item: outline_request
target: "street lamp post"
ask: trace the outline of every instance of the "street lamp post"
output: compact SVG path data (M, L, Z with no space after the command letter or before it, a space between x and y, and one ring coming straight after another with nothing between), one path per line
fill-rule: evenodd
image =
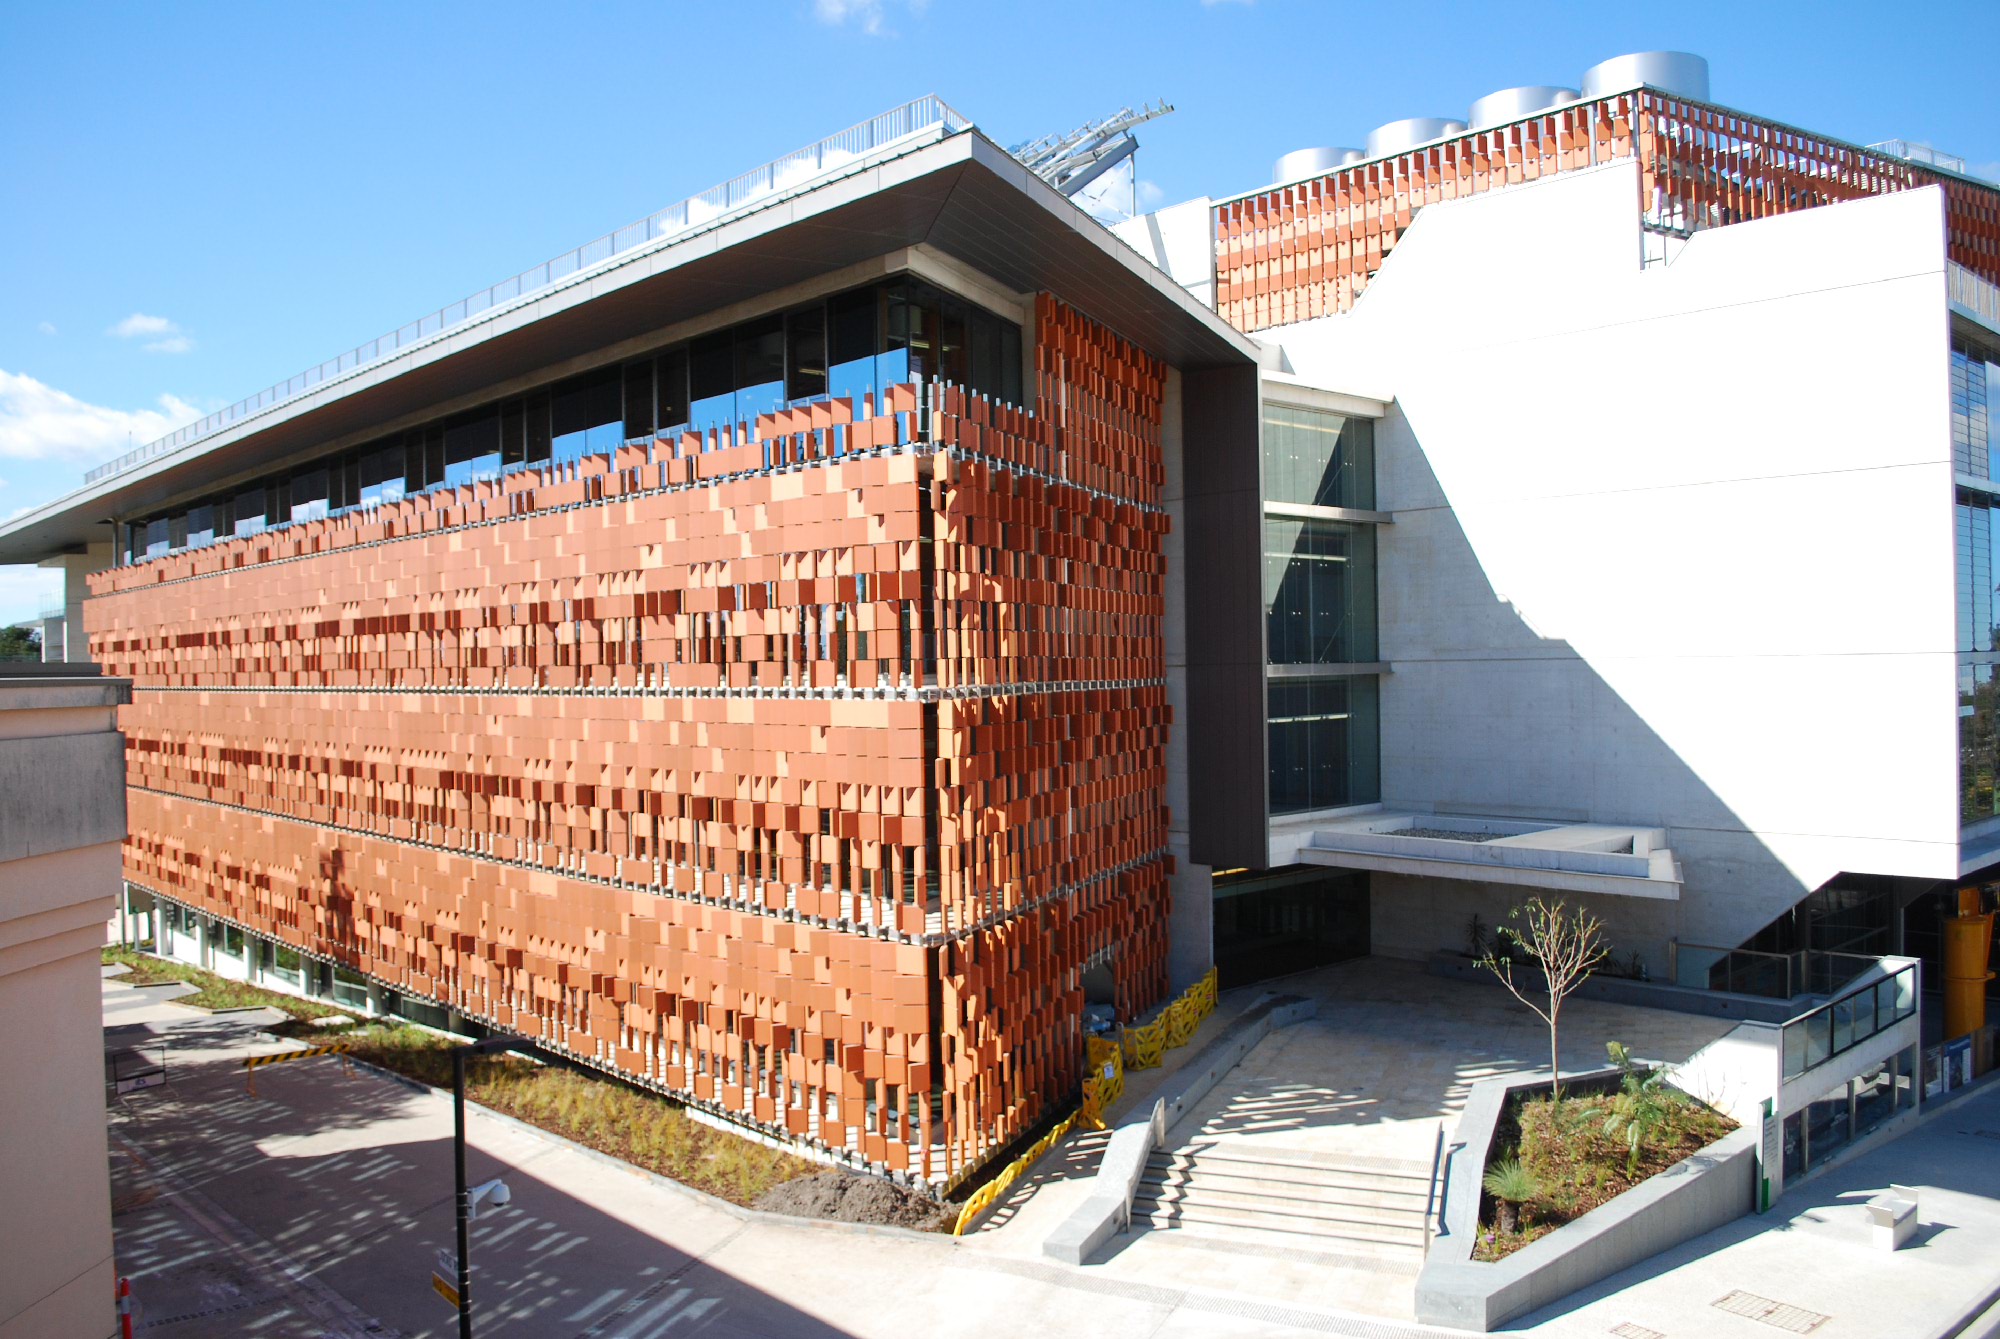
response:
M457 1261L456 1284L460 1339L472 1339L470 1291L469 1226L478 1202L491 1194L496 1206L507 1203L506 1187L496 1180L475 1188L468 1187L465 1132L465 1073L467 1056L477 1054L495 1054L524 1048L528 1043L518 1038L490 1037L452 1049L454 1120L454 1142Z

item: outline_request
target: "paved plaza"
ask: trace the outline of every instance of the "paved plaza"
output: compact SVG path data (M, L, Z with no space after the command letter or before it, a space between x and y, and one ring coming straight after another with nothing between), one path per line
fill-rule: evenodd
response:
M1147 1336L1331 1335L1399 1339L1446 1334L1395 1314L1414 1273L1212 1243L1176 1230L1127 1236L1080 1270L1043 1261L1028 1226L1093 1164L1091 1139L1060 1148L1035 1197L1004 1205L997 1226L966 1240L780 1222L734 1214L651 1177L486 1116L470 1121L471 1176L506 1175L515 1200L473 1228L480 1335L568 1339L660 1339L665 1336ZM429 1287L433 1255L452 1238L449 1103L330 1059L266 1068L247 1095L239 1058L288 1046L261 1033L262 1014L207 1016L114 981L104 984L108 1044L164 1035L172 1044L171 1087L113 1105L111 1148L119 1271L133 1278L148 1336L289 1339L452 1335L454 1316ZM1520 1332L1580 1339L1632 1324L1672 1339L1770 1339L1771 1326L1715 1307L1732 1293L1756 1296L1825 1314L1815 1339L1928 1338L2000 1282L1999 1088L1953 1102L1914 1134L1794 1190L1769 1217L1743 1219L1519 1324ZM1499 990L1433 979L1400 963L1360 962L1282 983L1292 991L1327 990L1321 1018L1268 1038L1185 1125L1183 1136L1350 1150L1423 1147L1475 1078L1533 1068L1546 1034ZM1594 1064L1604 1028L1655 1056L1699 1043L1698 1019L1576 1005L1574 1065ZM1926 1186L1918 1244L1890 1258L1860 1243L1857 1204L1893 1180ZM1247 1002L1232 996L1203 1029L1209 1036ZM1134 1075L1134 1103L1164 1075Z

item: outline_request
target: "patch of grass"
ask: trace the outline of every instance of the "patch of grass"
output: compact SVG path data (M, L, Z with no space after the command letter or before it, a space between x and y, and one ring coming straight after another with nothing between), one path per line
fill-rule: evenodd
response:
M1660 1122L1647 1136L1628 1175L1631 1150L1623 1131L1605 1132L1605 1121L1616 1110L1617 1094L1568 1094L1557 1104L1544 1096L1520 1102L1496 1133L1489 1168L1514 1158L1538 1192L1520 1206L1518 1227L1502 1232L1494 1197L1487 1195L1473 1258L1484 1261L1498 1260L1595 1208L1695 1152L1737 1127L1730 1119L1671 1090L1665 1090Z
M774 1186L822 1170L814 1164L695 1121L673 1103L609 1080L514 1055L470 1057L467 1068L467 1096L471 1101L745 1207ZM437 1088L450 1088L452 1041L412 1027L377 1024L343 1034L356 1057Z
M118 979L138 987L183 982L197 986L197 993L177 997L174 1002L207 1009L270 1007L283 1011L294 1020L309 1020L341 1015L344 1011L310 1000L272 992L245 983L227 980L203 969L118 946L106 946L102 952L102 965L124 965L130 970Z

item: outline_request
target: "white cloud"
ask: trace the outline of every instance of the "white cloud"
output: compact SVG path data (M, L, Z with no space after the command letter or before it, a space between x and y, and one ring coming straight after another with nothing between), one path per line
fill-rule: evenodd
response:
M89 404L26 375L0 370L0 458L32 460L100 457L151 441L200 416L199 409L175 396L165 393L158 398L158 408L127 411Z
M882 0L814 0L814 12L819 21L830 26L842 26L852 21L865 33L878 36L885 32Z
M148 352L175 354L190 352L194 346L192 338L174 322L167 318L135 312L109 329L108 334L121 339L147 339L143 347Z
M57 332L57 327L51 322L45 320L38 323L37 328L38 332L45 335L55 335Z
M1142 209L1150 209L1159 205L1165 199L1165 191L1151 180L1140 179L1135 186L1137 202Z
M167 318L140 313L134 313L113 326L108 333L118 338L129 338L166 335L180 333L177 324Z

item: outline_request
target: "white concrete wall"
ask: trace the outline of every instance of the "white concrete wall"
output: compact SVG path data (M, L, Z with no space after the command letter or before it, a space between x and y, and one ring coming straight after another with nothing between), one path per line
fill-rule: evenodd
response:
M104 1110L99 951L119 884L124 811L123 777L102 771L105 738L116 741L114 703L130 697L123 681L0 679L0 1021L0 1297L0 1339L106 1335L114 1332L112 1239ZM95 776L102 795L78 789ZM37 795L24 774L43 778Z
M1620 164L1425 209L1352 313L1275 331L1300 378L1396 402L1378 434L1378 505L1396 515L1380 538L1384 801L1490 813L1664 825L1687 878L1682 901L1662 907L1595 899L1618 941L1663 971L1665 938L1735 944L1839 871L1949 878L1957 874L1952 492L1948 416L1948 336L1941 192L1926 189L1700 233L1661 264L1642 268L1636 166ZM1410 953L1460 941L1470 911L1505 909L1509 890L1377 877L1377 947Z
M1110 230L1206 305L1214 306L1214 257L1212 200L1204 195L1114 225Z

